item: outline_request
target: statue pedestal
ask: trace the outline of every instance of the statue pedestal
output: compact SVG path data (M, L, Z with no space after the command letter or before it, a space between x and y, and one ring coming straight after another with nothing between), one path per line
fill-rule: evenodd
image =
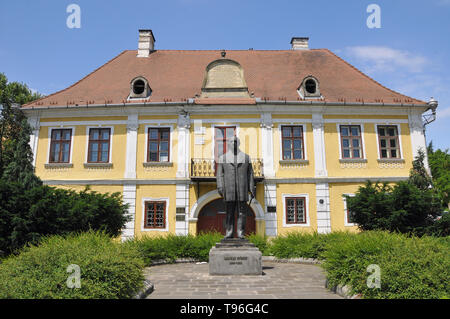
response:
M262 275L262 254L257 247L246 239L224 239L219 243L217 243L215 247L212 247L209 253L209 271L210 275Z

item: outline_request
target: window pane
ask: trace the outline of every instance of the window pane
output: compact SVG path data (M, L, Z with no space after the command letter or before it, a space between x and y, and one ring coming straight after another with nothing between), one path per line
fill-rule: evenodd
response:
M53 139L56 140L60 140L61 138L61 130L53 130L52 133L53 135Z
M70 140L71 132L71 130L65 130L64 133L64 140Z
M396 132L395 128L389 128L388 131L388 135L391 136L395 136L396 135L395 130Z
M282 129L282 133L283 137L291 137L291 127L283 127Z
M158 148L158 143L156 142L150 142L150 152L157 152Z
M359 133L359 127L351 127L351 132L352 136L357 136L361 135Z
M347 136L349 135L349 131L348 127L344 126L341 126L341 135L343 136Z
M381 147L386 147L387 144L385 139L381 139L380 141Z
M169 130L162 130L161 133L161 139L166 140L170 139L169 138Z
M168 151L168 142L161 142L160 145L160 151Z
M51 149L51 161L54 162L58 162L59 160L59 156L60 144L58 143L53 143Z
M300 137L301 135L301 127L294 127L293 130L293 136L296 137Z
M343 158L349 158L350 156L350 150L348 149L344 149L343 152Z
M91 152L91 157L90 161L93 162L97 162L98 160L98 152Z
M216 128L215 137L218 139L223 139L225 136L224 128Z
M395 148L396 146L396 140L395 139L391 139L389 144L391 145L389 146Z
M227 128L226 131L226 138L229 139L235 136L235 132L233 128Z
M379 135L381 136L385 136L385 129L383 128L379 128Z
M349 140L350 139L343 139L342 143L343 141L343 147L349 147L349 143L350 145Z
M99 138L99 130L97 129L92 129L91 139L96 140L100 139Z
M391 150L391 156L392 158L396 158L397 156L397 151L395 150Z
M387 158L387 152L384 148L384 150L381 150L381 157L383 158Z
M291 140L285 139L283 141L283 146L285 151L289 150L290 152L291 148Z
M360 158L360 151L358 149L354 149L353 152L353 158Z
M291 152L289 149L288 151L284 151L283 154L283 159L286 160L291 160Z
M108 162L108 153L107 151L105 152L101 152L101 157L100 161L103 162Z
M359 147L359 140L357 139L353 139L352 142L353 147Z
M101 151L106 152L108 152L109 147L109 143L107 142L102 142L101 145Z
M158 139L158 129L150 129L149 132L149 138L152 139Z
M103 130L102 133L102 139L105 140L109 140L109 129L105 130Z
M296 150L300 150L302 147L301 140L299 139L295 139L294 142L294 149Z
M217 143L217 151L218 151L217 155L218 157L222 155L223 153L224 155L224 144L222 140L218 140Z
M302 159L302 151L300 150L295 150L294 153L294 159Z
M98 152L98 142L92 142L91 145L91 152Z
M162 152L160 154L160 161L163 162L167 162L168 160L168 153Z
M157 153L155 152L150 152L149 160L152 161L158 161Z

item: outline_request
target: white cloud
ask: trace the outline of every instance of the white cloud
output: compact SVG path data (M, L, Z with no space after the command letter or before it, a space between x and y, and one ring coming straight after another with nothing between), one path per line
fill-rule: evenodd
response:
M413 54L407 51L394 49L383 46L355 46L353 47L348 47L344 50L346 54L360 61L364 64L365 71L369 73L384 72L394 72L399 68L412 73L422 72L429 62L425 57Z

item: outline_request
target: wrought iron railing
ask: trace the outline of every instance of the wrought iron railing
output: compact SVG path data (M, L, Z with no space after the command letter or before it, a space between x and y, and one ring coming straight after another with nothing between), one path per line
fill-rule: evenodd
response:
M191 168L190 170L191 174L191 178L196 178L200 179L205 178L214 179L216 175L216 169L217 165L216 161L212 159L200 158L191 158ZM252 159L252 165L254 173L254 177L260 179L264 177L263 168L263 163L262 159Z

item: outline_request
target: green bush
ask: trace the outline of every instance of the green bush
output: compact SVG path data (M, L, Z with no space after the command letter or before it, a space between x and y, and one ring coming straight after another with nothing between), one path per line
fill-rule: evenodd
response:
M267 236L263 236L254 234L252 234L246 237L252 243L261 251L262 255L269 255L270 253L269 249L270 245L269 241Z
M328 234L320 234L316 232L312 233L295 232L291 232L286 235L277 237L272 240L270 245L267 250L269 254L279 258L296 258L300 257L305 258L313 258L322 259L321 255L325 248L326 243L331 242L335 242L341 240L345 240L347 237L356 235L346 232L335 232Z
M113 240L107 234L95 232L89 232L76 235L45 237L38 246L32 246L24 248L19 255L6 258L0 265L0 298L41 299L77 298L81 299L94 298L130 298L142 287L144 278L142 271L144 264L139 252L133 247L127 246ZM67 281L72 272L67 272L67 267L72 264L79 265L81 274L81 288L67 288Z
M179 236L171 234L164 236L147 237L147 236L137 239L130 240L124 243L126 245L135 246L136 248L144 259L146 265L151 265L153 261L164 260L168 262L173 262L179 258L191 258L200 261L208 261L209 257L209 250L224 237L219 233L203 233L197 236L190 235L184 236Z
M92 191L87 188L83 191L78 192L46 186L38 186L27 190L19 183L11 183L0 179L0 250L8 254L28 243L37 243L42 236L66 234L72 232L79 232L91 230L102 230L112 236L118 236L127 220L127 205L123 204L120 193L108 194L102 194Z
M351 286L353 294L360 293L366 298L442 298L450 295L450 247L448 238L437 238L425 236L421 238L379 231L362 232L339 242L328 242L323 253L324 262L322 265L327 272L327 278L330 285L335 286L339 284ZM366 268L372 264L378 265L380 269L381 288L368 288L367 279L370 274Z

